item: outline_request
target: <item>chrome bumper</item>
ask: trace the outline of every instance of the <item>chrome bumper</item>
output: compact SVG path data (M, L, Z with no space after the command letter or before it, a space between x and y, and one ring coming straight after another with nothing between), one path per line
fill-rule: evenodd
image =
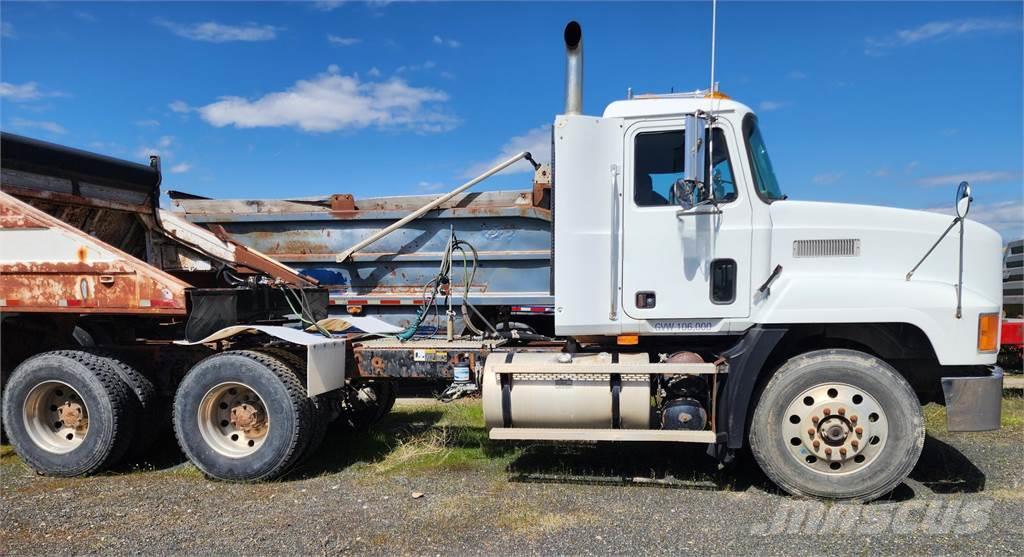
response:
M941 382L946 404L947 420L947 429L952 432L991 431L1000 428L1003 375L1003 370L998 366L990 366L990 375L971 377L942 377Z

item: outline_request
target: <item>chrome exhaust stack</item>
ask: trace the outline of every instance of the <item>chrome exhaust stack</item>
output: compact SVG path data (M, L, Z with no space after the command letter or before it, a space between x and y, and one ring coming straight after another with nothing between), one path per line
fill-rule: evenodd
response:
M564 32L564 38L566 53L566 80L565 103L565 114L578 115L582 113L583 62L582 28L576 21L570 21L566 26Z

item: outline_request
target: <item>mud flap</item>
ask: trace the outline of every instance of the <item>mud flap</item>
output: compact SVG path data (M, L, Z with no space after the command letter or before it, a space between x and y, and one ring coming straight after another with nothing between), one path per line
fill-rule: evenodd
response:
M1000 428L1003 375L1003 370L997 366L992 366L990 375L971 377L942 377L941 382L946 404L947 418L947 429L951 432L967 432L996 430Z

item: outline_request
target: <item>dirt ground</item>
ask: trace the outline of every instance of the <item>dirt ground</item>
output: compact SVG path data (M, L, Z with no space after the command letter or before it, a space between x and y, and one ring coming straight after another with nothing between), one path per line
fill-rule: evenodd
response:
M1006 397L1001 432L951 435L944 430L944 410L926 406L929 430L922 458L908 481L887 498L867 505L830 504L797 500L777 491L746 457L722 471L699 447L650 444L594 445L505 444L487 440L478 401L449 404L404 402L369 434L335 430L314 459L281 481L250 486L207 481L175 451L172 437L152 462L90 478L59 479L36 476L5 446L0 457L0 554L306 554L676 554L680 553L745 554L1010 554L1024 552L1024 488L1021 478L1024 453L1024 398Z

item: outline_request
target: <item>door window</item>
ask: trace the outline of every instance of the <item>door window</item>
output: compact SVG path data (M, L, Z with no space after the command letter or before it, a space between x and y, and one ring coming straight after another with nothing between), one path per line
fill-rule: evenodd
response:
M679 200L675 199L673 184L683 177L683 162L684 130L679 130L640 133L635 137L634 154L634 203L643 207L679 205ZM709 166L709 175L704 179L712 184L718 203L729 202L736 198L736 187L725 135L721 129L714 129L713 153L712 162Z

